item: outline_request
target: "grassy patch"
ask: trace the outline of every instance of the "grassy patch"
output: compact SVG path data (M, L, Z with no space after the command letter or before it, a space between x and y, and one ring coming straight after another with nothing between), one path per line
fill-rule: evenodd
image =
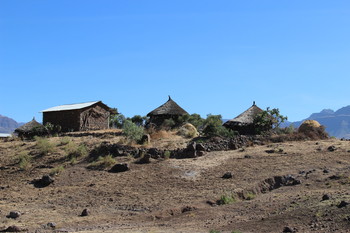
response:
M31 158L32 160L31 156L29 156L27 152L23 151L21 152L20 152L17 158L17 162L19 166L22 170L26 170L30 169L32 165L31 162Z
M256 198L256 194L249 192L247 194L246 192L245 199L246 200L252 200Z
M165 151L164 154L164 159L169 159L171 155L171 152L169 151Z
M64 166L61 165L61 166L56 167L52 169L51 170L49 174L52 175L50 176L56 175L64 171L65 167L64 169Z
M61 146L66 145L71 142L71 139L69 137L65 136L66 137L61 138L60 143Z
M89 164L88 167L90 169L98 170L102 170L109 167L113 166L116 162L112 155L107 155L109 156L103 156L105 157L99 156L97 160Z
M218 201L219 206L220 205L229 204L236 202L236 200L234 196L233 195L229 195L225 194L223 195L222 195Z
M71 163L75 163L76 162L78 158L87 156L88 155L88 151L87 147L83 144L78 145L72 141L71 141L65 146L65 150L67 154L67 161L68 159Z
M36 144L36 148L37 148L39 154L44 156L45 155L49 155L47 154L51 153L55 152L56 149L54 144L50 142L47 138L37 137L35 137Z

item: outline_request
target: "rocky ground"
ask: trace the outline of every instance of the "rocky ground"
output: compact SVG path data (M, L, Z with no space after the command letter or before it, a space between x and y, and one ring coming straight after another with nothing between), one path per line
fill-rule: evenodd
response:
M234 150L205 152L203 156L183 159L150 159L150 163L138 163L140 158L125 154L114 158L116 163L127 163L129 170L116 173L108 172L111 166L98 170L88 168L91 163L90 152L103 143L121 143L121 136L109 135L104 137L87 135L77 137L72 135L68 138L49 138L50 142L55 145L55 150L42 156L35 141L16 141L0 142L0 230L20 230L33 232L211 232L350 232L350 142L333 139L316 141L273 143ZM174 149L174 147L185 147L188 140L178 137L154 139L152 143L161 149ZM73 161L67 158L67 141L72 141L78 144L85 143L89 153ZM26 153L32 158L28 166L19 165L18 157ZM47 184L40 183L43 175L53 174L54 169L58 171ZM15 229L7 228L15 225Z

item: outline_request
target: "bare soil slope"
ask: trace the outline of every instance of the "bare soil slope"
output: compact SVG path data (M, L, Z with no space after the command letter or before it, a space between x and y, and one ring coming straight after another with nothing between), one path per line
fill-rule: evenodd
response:
M110 173L106 170L95 170L87 169L88 163L83 157L73 163L66 160L64 146L60 144L60 138L50 138L57 145L55 151L44 156L37 155L36 142L24 142L18 141L0 142L0 230L15 225L30 232L125 232L207 232L214 230L225 232L283 232L283 230L294 230L300 232L350 232L350 203L350 176L350 142L332 139L320 141L290 142L251 147L232 151L208 152L204 156L192 159L163 159L153 160L148 164L136 164L134 158L129 156L115 158L117 162L127 162L131 170L120 173ZM47 187L35 188L31 181L51 172L60 165L64 165L65 169L53 177L55 181ZM101 139L88 136L70 139L78 143L85 142L91 150L103 141L118 141L113 137ZM26 170L20 169L15 159L22 151L27 151L33 158L32 167ZM288 186L271 183L276 176L290 177L302 183ZM222 197L231 197L235 199L233 203L220 205L215 204ZM6 218L10 211L18 211L23 214L18 219ZM90 216L79 216L84 208L89 208ZM231 172L234 176L229 179L221 178L225 172ZM50 222L55 223L55 230L45 225ZM325 193L329 196L329 200L322 200ZM327 150L328 146L334 146L334 151ZM342 200L345 207L339 206Z

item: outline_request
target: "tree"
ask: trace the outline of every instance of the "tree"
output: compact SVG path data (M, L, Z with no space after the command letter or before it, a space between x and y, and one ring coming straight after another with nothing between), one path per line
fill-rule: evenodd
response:
M147 117L143 117L140 115L136 115L134 116L130 119L130 120L138 126L144 126L147 119Z
M273 130L277 130L279 127L281 123L285 122L288 118L285 116L281 115L278 108L276 108L270 109L268 106L267 110L260 113L256 116L254 120L254 124L256 131L257 134L259 134Z
M136 125L136 124L129 120L125 120L125 121L123 124L123 135L127 137L128 139L133 141L139 143L144 133L143 127L139 126Z
M215 136L228 137L233 137L235 134L232 130L228 129L223 126L222 125L222 116L220 115L214 115L208 114L206 119L204 121L204 126L203 133L207 136L211 137Z

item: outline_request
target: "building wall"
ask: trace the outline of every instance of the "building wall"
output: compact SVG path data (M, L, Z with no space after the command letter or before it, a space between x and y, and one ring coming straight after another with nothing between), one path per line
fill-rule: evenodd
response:
M104 108L98 105L94 105L96 106L93 106L83 110L80 115L80 129L81 131L92 130L107 129L109 128L109 124L110 112Z
M54 125L60 125L61 127L62 132L64 132L79 131L80 127L80 110L70 110L68 111L43 112L43 123L44 125L48 123L50 123Z

